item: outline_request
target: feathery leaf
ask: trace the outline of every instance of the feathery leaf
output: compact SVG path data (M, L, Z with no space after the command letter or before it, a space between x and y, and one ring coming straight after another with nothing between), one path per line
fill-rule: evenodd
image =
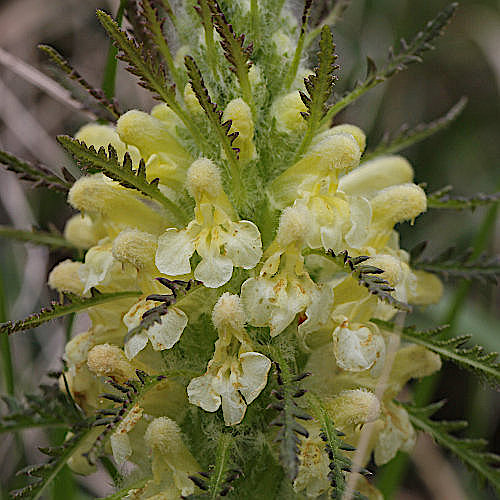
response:
M346 472L351 471L352 462L350 458L345 455L344 450L354 451L355 448L345 442L340 438L345 435L336 429L333 421L317 397L311 395L308 399L313 411L321 426L321 432L320 436L325 444L325 450L328 455L330 462L330 472L328 476L332 486L331 498L337 500L342 500L344 494L346 490ZM352 497L356 500L367 500L365 497L356 491ZM369 473L364 470L360 473Z
M126 32L122 30L114 20L104 11L98 10L97 15L101 23L120 50L118 57L129 65L126 69L139 78L139 84L144 88L150 91L154 94L155 98L163 101L174 111L189 131L193 139L203 141L199 144L203 151L204 143L199 132L188 115L177 100L176 95L175 85L169 82L164 68L159 61L157 57L142 43L129 36Z
M363 161L367 161L375 157L389 154L393 154L402 150L423 140L441 130L445 128L456 119L463 111L468 101L466 97L462 97L445 115L429 123L422 123L411 129L406 124L393 136L385 135L380 144L374 150L366 152L363 157Z
M58 383L50 385L40 385L40 394L28 394L24 396L23 400L18 400L11 396L3 396L2 398L8 409L8 413L0 417L0 433L12 432L35 427L63 427L67 428L79 423L83 423L84 417L79 411L75 410L75 406L70 401L68 395L61 391ZM52 374L56 376L60 374Z
M4 166L8 170L16 173L19 178L34 183L32 187L46 187L58 191L67 192L70 188L75 179L71 175L65 168L62 173L66 179L62 179L54 174L46 167L39 164L35 165L25 160L20 159L7 152L0 150L0 164Z
M401 51L395 54L391 46L389 53L389 59L387 64L379 70L371 58L367 58L367 77L331 107L322 120L322 124L326 124L337 114L343 109L362 95L367 91L386 80L397 73L407 68L407 66L413 63L422 61L422 56L425 52L434 49L432 43L437 37L442 35L445 27L448 25L458 6L458 3L454 2L441 11L435 18L428 22L424 30L420 32L408 43L405 39L400 39Z
M443 326L428 330L419 331L414 326L404 327L401 331L392 323L376 319L372 319L373 322L385 329L398 333L400 332L401 337L414 343L421 345L438 354L445 359L453 362L465 369L470 370L479 376L493 387L497 389L500 385L500 364L498 361L498 353L494 352L489 353L484 351L483 347L476 345L469 347L466 346L472 335L467 335L451 338L441 340L437 338L448 326Z
M12 227L0 226L0 238L7 238L34 244L39 245L45 245L54 249L65 248L73 250L77 250L77 247L72 243L67 240L61 235L55 232L47 232L34 229L31 231L17 229Z
M248 71L252 64L250 58L253 48L253 44L248 44L245 48L245 34L237 35L232 26L227 20L218 3L217 0L207 0L208 5L212 13L212 20L213 24L221 38L220 43L224 51L225 56L231 65L229 69L236 74L242 91L243 98L251 108L253 105L251 88L248 76Z
M468 197L451 195L452 186L445 186L444 188L427 195L427 203L429 208L433 208L455 210L471 209L472 210L480 206L495 204L500 203L500 192L490 194L478 193Z
M115 403L112 409L116 411L116 416L109 417L109 410L96 411L96 418L92 425L97 426L105 425L104 429L96 439L90 448L84 455L88 459L89 464L94 465L101 456L105 455L104 446L114 430L117 428L121 421L127 417L132 411L136 411L141 400L145 394L159 383L166 379L166 375L160 375L150 376L140 370L136 370L137 378L129 381L124 385L118 384L111 379L107 381L118 392L100 395L101 397Z
M148 182L146 178L146 173L145 164L142 158L137 171L133 169L132 161L128 151L125 155L122 163L119 162L116 150L109 144L107 154L104 147L99 148L98 152L93 146L87 146L83 141L79 141L68 136L62 135L57 137L58 141L75 159L83 170L90 173L101 172L110 178L118 182L124 187L137 190L146 196L158 202L166 208L171 216L180 224L188 220L188 216L182 209L163 194L158 187L158 179Z
M357 280L359 284L367 288L369 292L388 304L402 311L410 312L412 309L410 305L400 301L390 294L395 290L388 281L377 276L385 271L373 266L362 264L370 258L368 256L350 257L346 251L335 254L332 249L325 251L318 249L308 249L304 251L304 255L314 254L326 257L332 260L345 272L349 273Z
M446 279L450 278L470 280L477 280L483 283L488 283L497 284L500 277L500 255L489 256L485 254L481 254L477 258L473 258L474 249L468 249L465 253L457 254L455 247L450 247L435 257L431 258L423 257L423 248L417 257L413 251L412 268L419 269L433 273L438 274Z
M297 385L297 380L301 380L310 374L304 374L301 376L293 376L285 361L281 358L281 363L275 362L274 363L279 389L273 393L278 401L270 404L269 407L278 411L278 415L269 425L279 427L275 441L280 443L279 450L280 460L286 474L291 481L294 481L297 476L300 461L299 456L300 435L307 438L310 434L302 425L297 422L297 419L306 420L310 420L312 417L299 407L295 401L295 399L303 396L305 392Z
M218 137L230 166L229 174L236 199L245 195L242 191L238 158L239 149L231 147L238 134L238 132L229 132L232 124L231 120L223 122L222 117L223 113L219 110L217 106L211 99L200 71L194 59L190 56L185 56L185 63L190 81L190 84L200 104L207 116L214 132Z
M309 146L313 137L316 133L327 111L327 102L332 94L333 86L337 78L333 73L340 67L334 63L338 57L335 53L335 45L333 41L333 36L328 26L324 26L321 32L321 37L319 45L320 49L318 55L318 65L314 70L314 74L304 79L305 88L307 93L300 91L300 96L308 111L301 114L307 120L307 130L297 153L297 157L301 156Z
M0 333L12 334L21 331L25 331L36 327L44 323L69 314L83 311L95 306L117 300L136 297L140 296L141 291L128 291L109 293L101 293L92 288L93 295L88 298L81 298L74 295L65 295L60 302L52 302L51 305L43 309L39 312L31 315L24 319L15 321L10 321L0 324ZM70 299L68 303L64 303L64 298Z
M46 54L51 60L69 79L77 84L89 95L95 100L98 105L106 111L105 118L111 118L115 120L119 118L121 114L115 99L109 100L102 89L96 88L86 81L82 75L75 69L71 65L57 50L50 46L41 44L37 47Z
M500 456L483 450L488 443L482 439L475 439L459 438L449 433L467 426L467 422L460 422L438 421L432 420L430 417L444 405L444 401L421 408L410 405L404 405L413 426L418 429L428 434L440 445L450 451L460 459L463 463L475 473L482 482L487 481L500 493Z
M230 469L231 456L230 452L234 443L233 438L229 433L224 433L219 437L215 462L210 468L208 472L202 472L197 475L189 476L195 485L204 492L197 495L191 495L185 498L192 500L195 498L209 498L213 500L226 496L233 488L231 484L233 481L240 477L241 473L238 469Z

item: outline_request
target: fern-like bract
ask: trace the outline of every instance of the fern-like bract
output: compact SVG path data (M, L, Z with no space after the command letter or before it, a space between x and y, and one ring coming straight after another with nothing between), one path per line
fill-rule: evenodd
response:
M59 142L75 159L83 170L89 173L101 172L110 178L118 182L125 187L139 191L144 195L158 202L163 206L178 224L181 224L189 218L182 208L173 202L162 193L158 187L158 179L148 182L146 176L146 169L144 161L142 159L136 171L134 170L131 158L127 151L122 162L119 161L116 151L112 145L108 145L108 149L107 154L104 147L99 148L98 152L93 146L87 146L83 141L79 141L68 136L58 136Z
M21 180L25 180L33 183L33 187L46 187L57 191L66 192L68 191L75 179L66 169L63 169L64 180L52 173L48 168L42 165L35 165L25 160L20 159L10 153L0 150L0 164L4 166L7 170L14 172Z
M500 192L490 193L491 194L479 193L469 196L462 196L452 195L451 192L453 188L452 186L445 186L445 187L427 195L428 208L432 208L454 210L461 210L468 209L473 210L481 206L492 205L500 203Z
M458 3L454 2L441 11L435 18L428 22L424 30L420 32L408 43L405 39L401 39L401 51L395 55L393 48L389 49L389 59L387 64L379 70L371 58L367 58L367 75L365 79L332 106L322 120L322 124L326 124L337 114L343 109L357 99L367 91L386 80L395 74L407 68L410 64L422 61L422 56L425 52L434 48L432 43L435 39L443 34L444 28L448 25L458 6Z
M413 128L404 125L394 136L385 135L380 144L374 149L363 154L363 161L367 161L381 155L387 155L396 153L417 143L424 140L432 135L445 128L458 118L464 109L467 103L467 98L462 97L445 115L429 123L422 123Z
M60 302L54 302L49 306L43 309L39 312L31 315L24 319L15 321L10 321L0 324L0 334L4 333L11 334L22 331L26 331L39 326L44 323L69 314L84 311L92 307L113 301L129 298L135 298L141 295L141 291L127 291L108 293L101 293L92 288L93 295L88 298L81 298L74 295L67 295L62 298ZM65 298L69 300L66 304L64 301Z
M437 443L450 451L455 455L468 467L477 475L480 480L489 482L500 494L500 456L490 452L484 451L487 442L482 439L475 439L459 438L449 433L468 427L467 422L461 421L436 421L429 418L444 405L444 402L438 402L423 408L419 408L412 405L404 405L409 415L410 421L414 427L430 435Z
M428 330L419 331L413 326L405 327L400 331L395 327L394 323L384 321L377 319L372 319L376 324L385 329L399 333L406 340L421 345L438 354L443 358L453 362L464 368L472 371L491 385L497 389L500 385L500 364L498 361L498 353L494 352L489 353L484 351L483 347L476 345L470 347L466 347L471 338L470 334L457 337L441 339L437 338L448 326L443 326Z

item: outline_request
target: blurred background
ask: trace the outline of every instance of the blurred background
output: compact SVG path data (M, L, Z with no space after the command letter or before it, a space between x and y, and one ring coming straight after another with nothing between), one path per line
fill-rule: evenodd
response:
M457 121L431 138L404 151L416 170L416 182L426 182L429 192L452 183L457 194L470 195L480 191L488 193L500 190L500 0L462 0L457 15L443 37L437 41L437 50L427 53L423 64L417 64L367 94L335 119L339 122L349 122L361 126L368 134L368 147L375 147L385 132L396 132L401 125L432 121L447 112L463 95L469 103ZM56 169L69 163L53 138L59 133L74 133L89 117L38 88L30 79L40 83L40 76L30 74L30 66L51 74L46 58L36 47L40 42L52 45L65 55L87 80L99 87L109 45L94 15L96 7L116 12L118 0L4 0L0 2L0 148L29 160L37 159ZM339 92L348 89L365 74L365 55L369 55L381 65L387 59L387 48L402 37L410 38L449 1L445 0L412 1L406 0L353 0L335 29L340 68ZM495 496L478 489L461 466L427 440L421 438L409 463L399 458L382 471L380 482L389 499L487 499ZM437 414L441 418L470 420L466 435L488 437L491 449L500 452L500 397L466 373L446 364L441 377L415 386L421 402L446 398L449 404ZM61 252L49 255L45 249L0 240L0 320L23 317L47 303L51 297L45 284L48 272L54 264L68 256ZM423 326L452 322L452 333L469 333L489 351L500 349L499 289L488 285L467 286L450 280L442 303L413 315L409 321ZM419 218L413 228L401 227L402 246L407 249L424 240L429 240L428 255L433 255L452 245L462 250L479 245L490 253L500 253L500 234L494 211L484 207L473 212L431 211ZM1 170L0 175L0 224L26 229L33 227L62 229L71 212L62 196L42 189L28 190L12 175ZM60 369L67 325L51 323L29 334L20 334L11 338L17 395L35 390L47 371ZM44 460L36 448L63 437L36 430L24 433L21 439L4 434L0 446L0 499L20 483L11 479L14 472L26 464ZM103 472L75 481L64 471L51 493L53 499L93 498L109 494L111 485ZM116 95L124 111L135 106L148 111L153 102L119 64ZM8 381L2 377L0 392L8 392ZM403 470L405 479L399 486L394 479Z

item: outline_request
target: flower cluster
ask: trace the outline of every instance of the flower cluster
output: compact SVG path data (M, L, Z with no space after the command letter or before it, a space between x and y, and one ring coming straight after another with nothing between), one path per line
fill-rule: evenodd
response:
M202 468L186 423L189 418L213 424L220 414L226 426L263 424L273 349L285 349L284 356L306 359L305 368L312 373L307 386L320 399L335 424L355 446L365 422L375 423L365 462L373 451L377 465L388 462L399 450L409 450L416 437L405 410L392 402L410 378L425 376L440 368L440 358L423 347L405 344L398 349L382 399L374 394L386 360L388 333L371 320L390 320L398 312L393 303L385 303L330 257L345 250L352 258L363 257L398 301L422 306L440 299L442 284L433 275L410 269L408 253L400 248L395 225L413 220L426 210L426 194L413 180L412 166L401 156L385 156L364 162L365 134L357 126L346 124L317 129L305 151L277 172L262 178L257 192L245 187L232 191L234 176L258 172L259 162L269 162L270 154L261 148L263 134L275 134L275 141L292 144L308 127L302 83L297 79L292 90L273 97L264 114L257 115L255 103L236 96L226 102L220 117L233 137L232 149L218 148L215 156L204 154L187 141L185 123L164 103L155 106L150 113L128 110L114 125L90 124L81 128L75 137L88 147L113 146L119 161L129 157L135 170L145 168L145 177L188 218L180 224L166 208L99 172L78 179L69 192L68 203L78 212L66 225L65 238L86 252L83 262L66 260L53 268L48 281L52 288L87 298L93 288L103 293L124 290L140 290L140 299L125 298L90 309L91 329L74 337L66 346L67 382L75 401L88 413L103 408L104 377L124 384L139 369L149 374L171 373L166 368L184 368L184 375L168 377L129 412L112 433L110 441L115 463L149 464L149 478L143 487L130 491L128 498L179 498L195 492L195 484L188 478ZM293 483L294 490L314 499L330 489L328 461L317 420L307 423L308 437L301 438L299 471ZM184 115L199 124L203 103L190 82L183 93ZM262 94L263 69L254 64L247 82L255 99ZM287 57L290 27L278 33L273 48L280 57ZM258 430L270 444L275 432L265 425ZM256 404L258 415L249 415L248 406ZM311 74L309 69L300 67L300 74ZM272 172L272 164L260 169Z

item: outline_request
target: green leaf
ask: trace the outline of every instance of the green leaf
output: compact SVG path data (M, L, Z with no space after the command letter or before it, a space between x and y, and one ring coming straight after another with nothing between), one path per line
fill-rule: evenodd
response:
M430 435L438 444L452 452L455 455L476 474L481 481L488 481L500 494L500 456L483 450L488 442L482 439L475 439L459 438L449 433L463 428L467 426L467 422L457 421L459 422L439 421L431 420L430 417L444 405L444 402L439 402L423 408L419 408L412 405L404 405L413 426L418 429Z
M118 119L121 113L117 105L116 101L108 97L103 90L94 87L89 83L85 79L77 70L72 67L68 60L65 59L57 50L50 46L41 44L37 47L46 54L50 59L66 76L70 80L76 83L86 93L92 97L101 108L105 110L106 114L103 116L106 118Z
M435 257L431 258L422 257L423 249L418 256L414 256L412 262L412 267L418 269L437 274L446 279L451 278L455 279L476 280L482 283L496 284L500 276L500 255L489 256L484 253L475 258L473 256L475 250L469 249L463 253L459 254L454 247L450 247Z
M285 78L285 89L289 89L295 79L302 55L304 47L306 31L310 14L311 12L312 0L305 0L303 12L301 22L301 27L300 32L295 51L294 56L287 74Z
M113 494L106 497L100 498L97 500L119 500L126 497L130 494L131 490L139 489L143 488L146 484L148 480L153 478L148 478L146 479L142 479L131 484L126 487L121 489Z
M381 155L393 154L402 150L423 140L441 130L445 128L456 119L463 111L468 101L466 97L462 97L445 115L429 123L423 123L418 125L412 129L405 125L393 136L385 136L381 143L373 150L366 152L363 156L363 161L367 161Z
M230 68L236 75L238 79L242 93L243 98L251 108L253 103L251 88L248 76L248 71L252 64L250 58L253 48L253 44L248 44L245 48L245 34L237 35L234 31L232 25L228 22L217 1L218 0L207 0L208 5L212 13L212 20L213 24L221 38L220 43L224 51L225 56L231 65Z
M61 446L40 450L51 458L44 464L28 466L17 473L24 474L35 479L35 481L21 489L11 492L12 498L26 498L32 500L36 500L42 496L58 474L77 450L79 446L91 431L87 426L79 429L72 429L73 436L65 441Z
M231 120L224 122L222 120L222 113L211 99L203 78L197 64L191 56L185 56L185 63L190 81L190 84L200 104L207 116L214 132L218 137L229 164L229 175L232 185L235 199L243 199L244 195L243 188L241 184L240 171L237 159L238 148L233 148L232 145L238 134L237 132L229 133L232 124Z
M161 63L151 52L147 50L143 43L138 42L119 27L117 23L104 11L98 10L97 15L101 23L120 50L118 57L128 64L127 70L131 73L139 77L139 84L144 88L152 92L156 98L165 102L177 115L191 134L194 140L198 141L202 150L206 149L206 145L201 135L194 125L192 120L177 100L175 86L169 82L164 69Z
M383 328L400 334L404 339L423 346L432 351L438 354L445 359L451 361L464 368L473 372L495 388L500 387L500 364L498 361L498 353L494 352L486 353L482 346L476 345L469 347L466 346L472 336L467 335L441 340L436 338L449 327L443 326L428 330L419 331L413 326L405 327L401 330L395 327L394 323L384 321L377 319L372 319L372 321Z
M82 414L76 409L67 395L60 390L58 383L51 385L40 385L40 394L27 394L21 401L11 396L3 396L2 398L8 409L8 413L0 417L0 433L13 432L36 427L63 427L68 428L78 424L82 424L85 420Z
M331 107L323 118L322 125L329 123L332 118L347 106L353 102L367 91L401 71L405 70L407 66L413 63L422 61L422 56L425 52L434 48L432 43L435 39L443 34L444 28L448 25L458 6L458 3L454 2L441 11L433 20L429 21L423 31L419 32L408 44L404 39L401 39L401 51L395 54L391 46L389 53L389 59L387 64L380 69L378 69L373 61L367 57L367 77Z
M146 21L145 25L151 36L151 42L155 44L159 52L162 56L174 81L179 88L182 88L183 82L175 66L172 55L163 31L165 19L161 20L157 8L153 8L149 0L143 0L142 3L144 20Z
M318 249L306 249L303 255L308 255L313 254L322 256L334 261L337 266L346 273L350 273L358 282L358 284L367 288L368 292L376 296L381 300L394 307L402 311L411 312L412 309L410 305L400 301L390 294L395 290L390 285L388 281L377 276L385 271L373 266L362 264L370 258L367 256L362 256L351 258L346 251L336 254L331 250L325 251Z
M24 180L35 183L33 187L46 187L58 191L67 192L75 180L67 170L63 169L64 180L54 174L46 167L40 164L35 165L25 160L20 159L7 152L0 150L0 164L4 166L8 170L16 173L21 180Z
M289 479L293 482L297 476L300 461L299 456L299 446L301 442L298 435L308 438L309 433L296 419L309 420L313 418L303 410L299 408L295 400L303 396L306 392L299 387L298 382L309 375L311 373L306 373L295 376L292 374L285 360L277 350L274 350L274 357L280 360L274 362L278 388L275 392L276 401L269 406L279 412L278 416L270 422L269 426L277 426L279 430L274 440L279 443L279 453L280 461Z
M460 196L452 196L449 192L453 189L452 186L445 186L444 188L427 195L427 200L428 208L433 208L455 210L469 209L473 210L481 206L498 204L500 201L500 192L490 194L478 193L468 197Z
M31 315L24 319L15 321L10 321L0 324L0 333L8 333L9 335L20 331L25 331L39 326L44 323L69 314L83 311L95 306L122 299L138 297L141 295L141 291L126 291L110 293L101 293L92 288L94 295L89 298L82 298L72 295L64 296L69 299L69 303L59 302L54 302L49 306L43 309L39 312Z
M79 141L68 136L62 135L57 137L58 141L75 159L83 170L90 173L101 172L110 178L118 182L124 187L137 190L146 196L156 201L165 207L177 223L181 225L190 218L182 209L163 194L158 187L158 179L148 182L146 178L146 173L145 164L142 158L137 171L133 169L132 161L128 151L125 155L122 163L118 162L118 157L115 149L109 144L107 154L104 147L99 148L98 152L93 146L87 146L83 141Z
M233 489L231 483L240 476L240 471L235 469L230 469L231 459L231 449L234 445L234 439L230 433L223 433L219 436L215 462L210 468L208 472L200 473L200 476L189 476L195 485L204 492L198 495L191 495L185 498L192 500L195 498L209 498L213 500L224 497Z
M41 231L34 229L32 231L22 230L6 226L0 226L0 237L26 242L38 245L45 245L54 249L65 248L75 250L78 248L72 243L67 240L61 235L57 233Z
M300 91L300 97L308 110L301 115L307 120L307 130L300 146L297 152L297 159L307 150L323 119L327 111L327 102L331 95L334 83L337 78L333 73L340 67L334 63L338 57L335 53L335 45L333 41L333 36L328 26L324 26L321 33L320 48L318 55L318 66L314 69L314 73L310 76L304 79L305 88L307 93Z
M313 395L309 395L308 400L313 410L314 414L321 426L321 432L320 436L325 444L325 450L328 455L330 462L330 472L329 477L332 487L331 498L337 500L342 500L344 494L346 490L346 472L350 471L352 464L351 459L345 455L345 451L355 451L354 447L346 443L341 438L345 435L336 429L333 421L319 399ZM367 499L358 492L355 492L353 498L359 500ZM367 471L361 470L362 473Z
M157 375L151 376L140 370L136 370L137 379L127 381L124 385L119 384L112 379L106 381L116 390L111 393L102 394L101 398L107 399L113 403L113 407L97 411L93 422L93 426L105 426L88 451L84 454L91 465L96 464L99 458L106 455L105 446L111 435L118 426L136 407L147 392L166 379L167 375Z

